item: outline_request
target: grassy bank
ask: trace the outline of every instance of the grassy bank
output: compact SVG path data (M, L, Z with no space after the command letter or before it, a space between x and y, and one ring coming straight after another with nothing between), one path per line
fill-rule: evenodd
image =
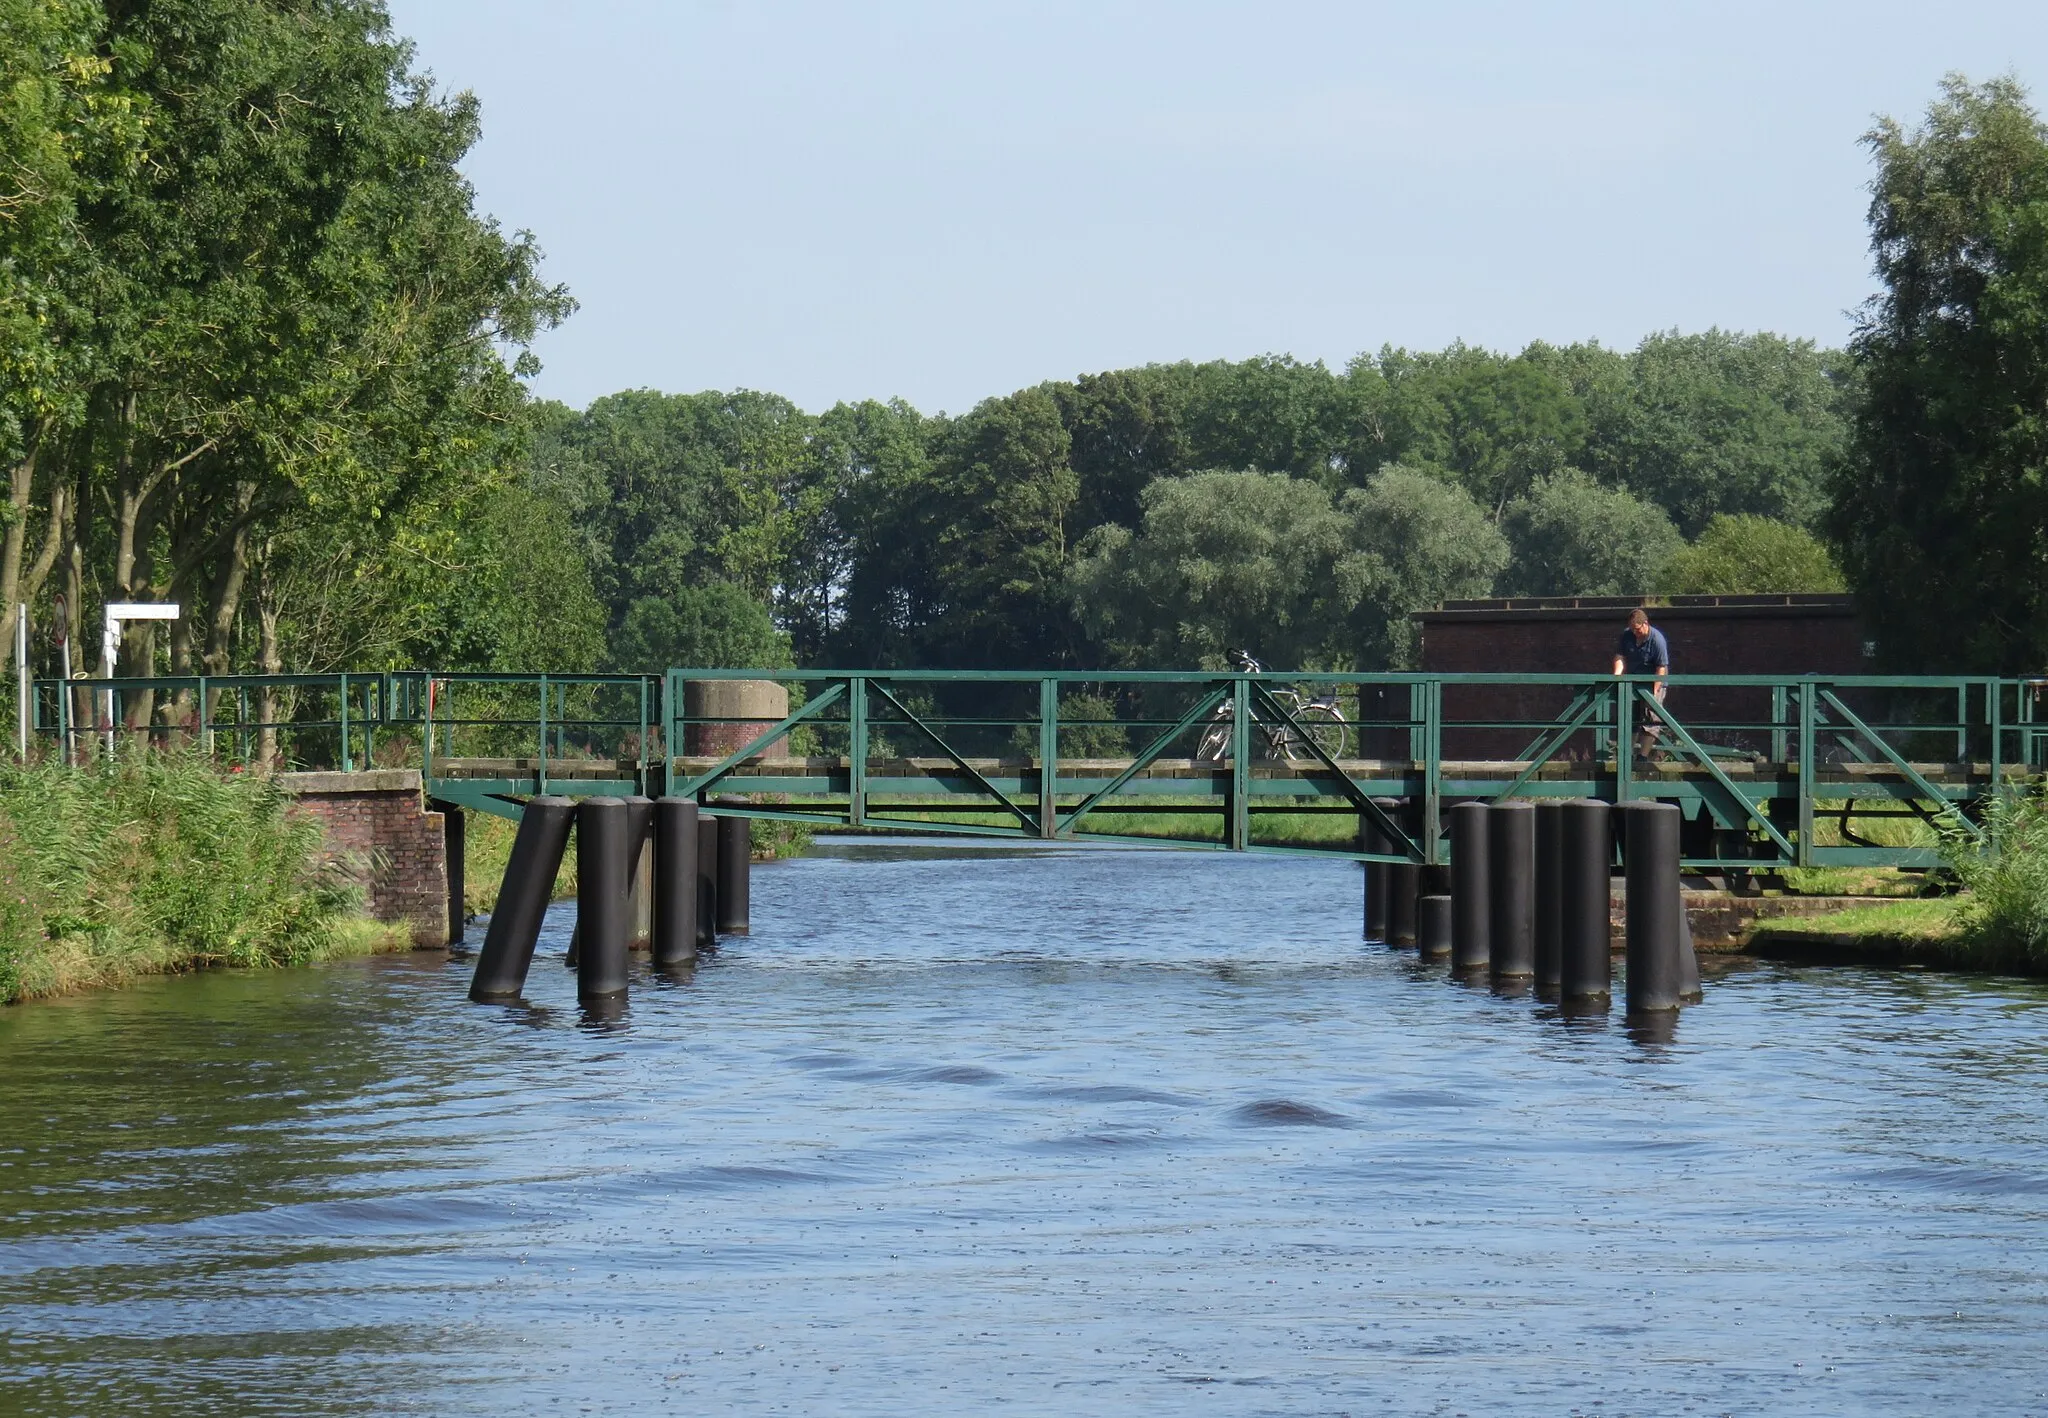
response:
M349 884L319 867L320 828L288 813L288 800L262 778L222 773L205 758L175 754L148 754L76 770L52 764L0 767L0 1002L120 984L139 975L205 967L286 965L401 946L400 932L355 918L358 895Z

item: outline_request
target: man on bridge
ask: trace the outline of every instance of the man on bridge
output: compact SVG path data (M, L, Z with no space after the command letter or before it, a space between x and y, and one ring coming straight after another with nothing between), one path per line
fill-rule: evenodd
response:
M1669 662L1668 644L1663 633L1652 626L1646 611L1639 607L1631 612L1627 626L1616 642L1612 672L1616 677L1625 674L1653 674L1659 677L1654 689L1655 699L1662 705L1666 697ZM1646 758L1650 755L1662 731L1661 721L1653 711L1646 716L1639 753Z

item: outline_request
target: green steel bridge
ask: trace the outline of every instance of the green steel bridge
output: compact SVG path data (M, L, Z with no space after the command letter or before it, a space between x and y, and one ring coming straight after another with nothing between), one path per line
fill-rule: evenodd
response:
M193 747L228 760L298 769L418 768L432 801L515 818L532 795L691 795L725 813L833 827L1065 841L1128 841L1436 864L1449 860L1444 811L1455 801L1545 797L1668 800L1685 813L1684 862L1694 869L1763 872L1794 866L1935 866L1932 826L1968 834L1986 797L2048 769L2048 717L2036 719L2048 681L1973 677L1672 676L1663 706L1650 679L1595 676L1063 671L1059 672L672 669L656 675L353 674L138 678L35 682L33 731L81 758L140 741ZM719 682L752 681L771 710L691 712ZM1339 736L1302 721L1303 702L1331 697L1350 726Z

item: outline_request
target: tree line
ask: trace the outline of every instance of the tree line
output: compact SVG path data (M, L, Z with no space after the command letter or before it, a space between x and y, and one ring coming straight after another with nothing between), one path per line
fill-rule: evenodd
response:
M579 411L544 406L533 454L533 484L574 522L617 663L699 663L778 654L803 663L944 667L1209 665L1240 644L1277 663L1386 669L1409 662L1408 613L1452 596L1633 594L1661 590L1739 590L1753 552L1792 550L1788 590L1835 589L1841 583L1812 531L1827 508L1828 469L1846 448L1857 380L1847 359L1797 339L1713 332L1653 336L1625 354L1590 343L1501 354L1461 345L1429 353L1386 348L1337 370L1282 357L1123 369L1017 390L953 417L923 414L903 402L843 404L813 416L774 394L620 392Z
M774 393L621 391L579 410L527 397L531 340L574 310L568 291L542 278L537 243L481 215L458 165L480 131L475 101L435 91L376 0L0 0L0 452L9 474L0 520L0 610L29 605L45 670L52 629L84 641L105 601L178 600L188 611L172 627L132 626L115 667L124 673L381 668L639 670L676 664L1102 668L1210 664L1240 644L1276 664L1379 669L1412 662L1411 612L1454 596L1856 590L1887 659L1904 669L2040 669L2048 650L2048 134L2016 81L1947 82L1920 126L1873 129L1872 247L1881 284L1846 351L1764 333L1658 333L1629 350L1536 343L1520 351L1379 349L1335 369L1282 356L1105 371L1018 389L951 416L873 400L809 413Z

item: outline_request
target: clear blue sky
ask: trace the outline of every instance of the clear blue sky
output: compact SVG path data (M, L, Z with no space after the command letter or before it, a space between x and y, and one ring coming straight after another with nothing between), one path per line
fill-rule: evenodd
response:
M1653 329L1769 329L1839 344L1870 285L1863 223L1869 166L1857 140L1876 113L1919 114L1945 71L2016 74L2048 102L2048 3L1611 4L1121 3L768 3L746 0L393 0L394 19L441 85L480 96L486 136L467 164L485 211L535 233L583 309L542 343L538 392L579 405L620 387L772 389L815 411L841 399L895 396L948 412L1039 380L1151 361L1286 353L1339 365L1362 349L1594 339L1625 348Z

